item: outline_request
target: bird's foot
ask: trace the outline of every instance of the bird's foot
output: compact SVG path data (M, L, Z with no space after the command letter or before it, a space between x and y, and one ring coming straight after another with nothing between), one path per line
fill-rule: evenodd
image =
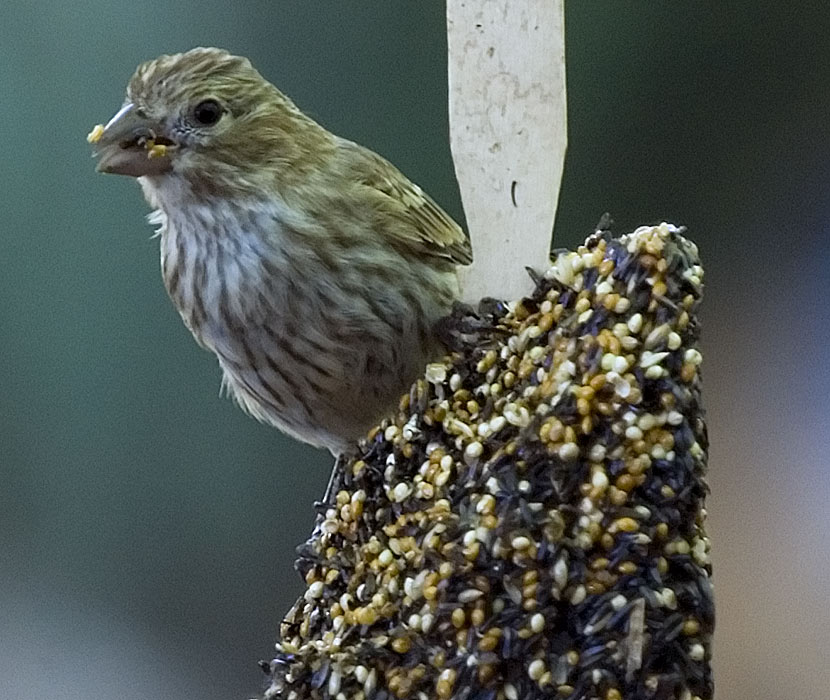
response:
M314 506L318 513L323 514L327 508L333 504L336 491L340 481L339 477L342 473L344 468L350 457L349 453L343 452L336 456L335 462L332 468L324 494L321 500L315 501Z
M477 310L468 304L456 301L453 305L450 315L439 320L435 325L435 331L439 339L448 349L459 352L473 345L482 346L493 340L500 331L497 325L497 319L504 315L506 309L503 301L487 297L481 300Z

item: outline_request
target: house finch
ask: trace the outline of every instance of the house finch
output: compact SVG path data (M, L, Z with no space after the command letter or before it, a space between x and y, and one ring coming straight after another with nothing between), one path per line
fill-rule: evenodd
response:
M470 243L464 232L433 200L382 157L321 127L257 72L248 60L214 48L197 48L182 54L167 55L140 65L128 85L126 102L105 127L97 126L89 136L98 157L98 171L137 177L147 201L155 210L149 219L159 224L162 277L170 297L198 343L216 354L229 391L250 414L305 442L341 454L383 416L441 348L434 325L449 312L457 295L456 266L471 262Z

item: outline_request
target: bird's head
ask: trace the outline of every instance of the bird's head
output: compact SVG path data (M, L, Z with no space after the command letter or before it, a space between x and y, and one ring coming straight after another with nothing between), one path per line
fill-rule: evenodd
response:
M326 140L327 132L303 115L294 104L255 70L248 59L214 48L196 48L185 53L162 56L139 66L129 83L125 103L105 126L95 128L89 137L98 158L98 171L136 177L159 178L175 175L186 179L194 188L216 193L227 188L254 191L278 184L281 175L312 165L317 153Z

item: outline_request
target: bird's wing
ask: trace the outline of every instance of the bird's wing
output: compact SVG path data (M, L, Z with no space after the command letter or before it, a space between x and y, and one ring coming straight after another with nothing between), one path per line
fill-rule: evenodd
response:
M354 174L364 186L372 188L378 195L378 205L405 224L388 231L398 239L393 242L458 264L468 264L472 262L472 250L468 235L437 203L384 158L356 144L344 141L341 147L353 151L350 161L359 164Z

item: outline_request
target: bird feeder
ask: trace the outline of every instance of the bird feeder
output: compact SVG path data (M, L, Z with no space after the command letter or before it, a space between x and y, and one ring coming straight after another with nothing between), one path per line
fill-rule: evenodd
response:
M307 588L282 622L276 656L264 665L270 679L264 698L378 700L406 698L452 700L606 699L610 700L712 699L711 644L714 617L708 540L705 531L707 439L702 413L698 315L703 279L697 248L673 225L646 226L616 238L602 224L581 246L550 259L549 248L566 143L563 1L498 0L482 3L448 0L451 144L476 259L465 279L466 300L495 299L479 306L475 338L432 365L401 400L399 411L372 431L355 458L339 463L310 540L300 548L297 566ZM538 271L532 281L524 266Z

